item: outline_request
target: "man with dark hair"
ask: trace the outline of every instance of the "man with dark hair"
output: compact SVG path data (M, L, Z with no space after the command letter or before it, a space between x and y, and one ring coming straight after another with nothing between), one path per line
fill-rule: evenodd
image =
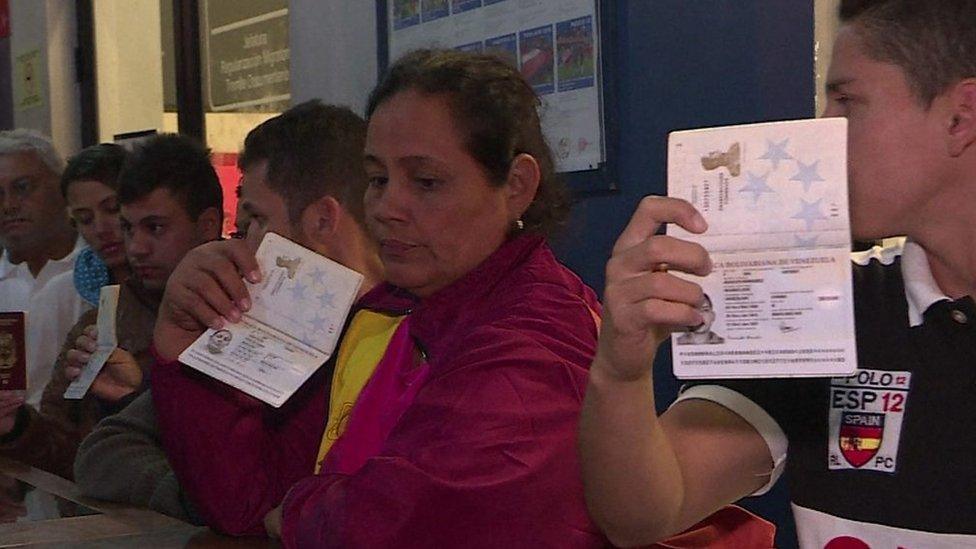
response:
M70 479L77 446L99 420L123 408L143 390L150 358L149 348L160 297L170 274L189 250L205 242L219 238L222 218L221 190L207 150L190 138L174 135L161 135L148 140L127 159L118 178L125 251L134 275L122 284L116 314L118 349L87 395L80 400L67 400L63 396L69 384L81 372L76 368L70 371L67 354L87 329L90 334L97 317L97 309L82 315L70 332L55 365L52 378L45 388L39 411L25 405L12 412L15 420L0 442L0 454ZM112 367L112 363L129 361L136 366L132 369L121 370ZM85 356L77 362L84 364L89 357Z
M363 162L363 145L365 138L365 122L348 108L329 105L313 100L298 105L256 127L247 135L238 163L243 175L240 191L239 210L247 220L254 221L262 231L272 230L368 276L380 270L375 245L365 233L362 201L367 183ZM269 222L277 219L278 225Z
M120 177L119 200L122 206L122 226L126 237L127 253L132 270L147 290L161 293L169 276L186 253L201 243L219 238L223 219L221 188L207 151L203 146L184 136L170 134L153 137L136 149L127 162Z
M318 101L309 101L291 108L280 116L256 127L247 136L237 163L242 172L266 162L267 182L270 189L284 198L291 219L295 221L307 205L326 195L333 196L358 222L363 220L362 198L367 182L361 165L365 135L365 125L362 119L347 108L323 104Z
M976 0L841 0L842 19L827 80L828 104L825 115L847 117L852 228L856 241L908 235L906 244L854 254L854 287L859 369L848 378L707 383L692 385L662 417L656 419L650 369L657 345L672 331L701 323L702 288L654 268L665 263L673 270L705 275L712 268L707 252L696 244L654 235L660 223L674 223L699 234L707 229L704 219L684 200L646 198L618 241L608 266L604 321L599 350L593 363L581 426L581 454L590 511L616 544L647 544L686 527L726 504L771 486L785 466L801 547L976 547L976 461L976 434L971 396L976 379L976 259L972 247L976 233L976 63Z
M186 446L177 458L182 460L188 447L197 450L194 477L210 477L219 490L191 493L208 525L233 533L261 532L264 514L279 502L292 483L313 470L330 403L333 363L330 359L280 410L274 410L213 379L184 379L185 372L153 370L163 382L139 397L126 409L102 423L82 444L75 466L75 478L86 495L143 506L186 520L200 521L162 449L156 413L176 420L169 422L170 438L182 439ZM365 122L349 110L312 101L294 107L254 128L248 135L238 161L244 175L239 190L238 227L249 230L248 241L238 239L207 244L192 251L170 279L160 316L168 314L168 323L155 336L156 342L196 338L181 329L171 335L173 318L179 318L179 326L200 333L207 326L240 316L245 308L240 296L230 294L229 286L243 287L241 274L254 271L254 247L265 231L272 231L364 274L363 294L383 279L375 245L366 235L360 206L367 179L362 163ZM209 420L190 431L182 421L205 411ZM214 314L214 303L233 304L234 309ZM185 390L174 388L174 382L186 382Z

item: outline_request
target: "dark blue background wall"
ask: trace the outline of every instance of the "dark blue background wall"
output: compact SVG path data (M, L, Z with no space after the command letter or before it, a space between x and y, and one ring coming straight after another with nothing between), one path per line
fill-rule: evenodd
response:
M617 192L598 196L583 196L575 207L572 227L555 244L560 257L598 291L602 291L604 266L612 244L643 195L666 193L666 142L670 130L760 121L811 117L814 113L814 24L813 3L805 0L604 0L614 3L614 42L611 54L615 71L608 76L616 87L616 105L606 105L617 121ZM784 488L781 482L771 495L745 501L745 505L778 524L778 547L796 546ZM663 352L655 365L657 400L664 407L673 400L678 384L670 374L670 352Z

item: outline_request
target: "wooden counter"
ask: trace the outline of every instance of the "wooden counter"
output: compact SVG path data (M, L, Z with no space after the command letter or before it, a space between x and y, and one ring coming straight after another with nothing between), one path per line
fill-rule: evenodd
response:
M0 523L0 547L52 547L65 548L132 547L172 548L193 547L252 547L256 548L277 547L277 543L261 538L236 538L218 535L206 528L194 526L146 509L134 508L81 496L76 485L64 479L0 456L0 477L5 476L36 488L41 491L88 508L97 513L66 518Z

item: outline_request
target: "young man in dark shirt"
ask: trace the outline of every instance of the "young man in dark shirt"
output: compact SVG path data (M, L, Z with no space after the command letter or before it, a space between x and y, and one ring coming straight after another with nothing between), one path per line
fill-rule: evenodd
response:
M854 237L863 241L908 235L905 246L855 255L854 277L859 370L850 378L743 382L692 386L658 419L654 410L651 371L655 350L671 331L701 324L702 288L655 268L665 262L673 270L705 275L712 267L707 253L699 245L654 234L660 223L675 223L698 234L708 229L704 220L687 202L665 198L646 198L618 241L607 268L604 319L599 351L592 367L581 429L583 469L591 513L618 545L647 544L689 526L725 504L765 489L786 468L801 547L948 547L976 545L976 510L972 496L976 480L976 434L970 396L976 380L976 255L976 199L976 0L842 0L840 28L827 81L828 103L825 115L848 118L851 212Z
M243 174L240 189L237 226L252 231L248 242L238 239L212 243L194 250L180 266L167 291L180 293L183 318L195 324L209 308L208 300L227 297L217 281L240 277L236 261L255 261L252 246L266 230L274 232L364 274L361 293L376 285L383 278L377 252L363 225L362 195L367 183L362 159L365 121L346 108L311 101L296 106L256 127L248 135L238 162ZM176 398L164 402L165 391L145 392L122 412L102 422L82 444L75 465L76 480L85 495L147 507L181 519L207 524L222 530L240 534L237 528L214 516L213 506L222 508L222 517L235 516L267 478L279 476L290 479L282 488L312 472L328 409L332 370L331 363L319 369L281 409L264 411L264 405L214 380L202 386L222 396L210 412L233 414L236 428L207 436L233 454L235 441L244 443L260 456L236 454L233 468L223 468L229 476L246 481L227 480L226 486L235 486L239 492L222 494L221 502L200 501L202 517L198 515L177 479L162 446L156 408L184 404ZM308 435L300 443L260 453L263 426L270 430L289 424ZM264 509L249 509L251 520L240 520L263 530L262 518L284 496L284 492L272 495ZM271 467L267 460L270 453L281 457L282 468ZM207 456L223 464L222 456ZM123 471L117 465L128 464Z

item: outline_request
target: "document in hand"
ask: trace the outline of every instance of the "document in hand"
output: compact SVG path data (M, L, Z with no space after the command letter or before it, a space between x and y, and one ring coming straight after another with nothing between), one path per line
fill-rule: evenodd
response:
M239 323L229 323L221 330L208 329L178 357L181 362L209 375L273 406L280 407L334 352L346 318L354 302L363 279L362 275L276 234L267 232L255 255L263 277L259 284L246 283L253 305Z
M22 311L14 312L0 312L0 390L27 390L26 355L26 338L25 334L26 322L26 313Z
M704 324L672 335L674 374L681 378L792 377L838 376L851 375L856 368L846 162L847 126L845 118L831 118L758 124L675 132L669 136L668 195L692 202L710 225L706 233L697 236L671 224L667 234L701 244L710 254L715 270L705 278L679 274L700 284L707 296L702 308Z
M82 370L81 375L70 384L63 395L64 399L79 399L83 398L107 361L118 346L116 326L117 308L120 289L120 285L106 285L100 289L99 303L96 324L98 332L96 343L96 350L91 355L88 362Z

